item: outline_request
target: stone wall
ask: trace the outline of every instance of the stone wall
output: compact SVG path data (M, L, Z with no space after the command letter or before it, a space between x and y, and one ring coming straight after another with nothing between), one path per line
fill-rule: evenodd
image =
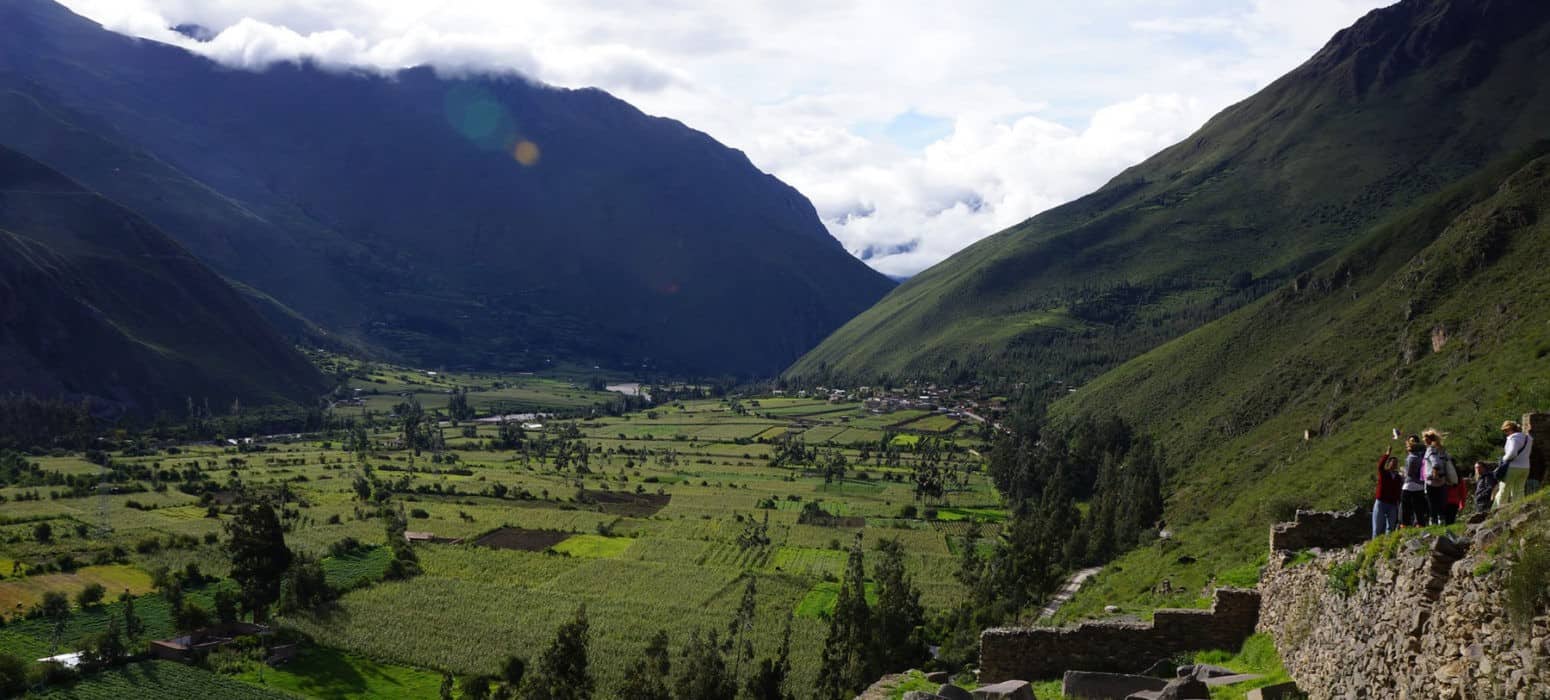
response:
M1536 413L1528 413L1523 416L1521 427L1534 439L1530 455L1531 466L1530 477L1543 482L1545 473L1550 463L1550 414Z
M1253 590L1218 588L1211 610L1158 609L1151 623L1097 621L1066 628L992 628L981 633L979 682L992 683L1013 679L1030 680L1060 677L1067 670L1131 673L1143 671L1156 662L1184 652L1205 649L1238 649L1254 631L1260 608L1259 594Z
M1274 524L1270 533L1270 550L1274 552L1283 550L1295 551L1313 548L1330 549L1344 548L1364 542L1371 537L1371 512L1361 509L1345 511L1297 511L1294 522Z
M1272 635L1286 667L1299 686L1313 698L1368 698L1482 700L1550 698L1550 618L1539 617L1523 630L1510 625L1505 606L1508 560L1494 559L1494 568L1480 566L1490 558L1485 552L1489 542L1522 522L1477 526L1459 540L1422 535L1403 541L1392 558L1379 554L1364 565L1362 548L1334 552L1288 569L1282 557L1272 557L1260 584L1262 598L1259 630ZM1343 593L1332 586L1332 573L1356 572L1356 589Z

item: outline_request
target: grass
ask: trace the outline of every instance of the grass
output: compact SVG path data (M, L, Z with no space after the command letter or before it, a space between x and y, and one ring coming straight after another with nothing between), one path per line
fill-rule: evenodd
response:
M1090 383L1051 408L1056 421L1083 414L1116 414L1159 437L1170 464L1166 519L1175 536L1168 543L1151 543L1127 554L1067 606L1070 616L1094 616L1107 604L1173 604L1148 593L1164 576L1189 591L1257 559L1263 553L1266 530L1292 501L1323 510L1371 506L1373 460L1388 447L1391 429L1413 432L1432 425L1450 433L1448 448L1461 465L1499 454L1501 420L1550 403L1550 355L1537 352L1550 338L1550 309L1531 300L1550 298L1550 279L1520 275L1521 266L1550 264L1543 245L1547 215L1514 218L1517 211L1550 212L1550 161L1520 159L1491 169L1371 229L1350 248L1313 271L1299 288L1289 286L1241 310L1144 355ZM1433 349L1430 331L1441 328L1452 340ZM1487 314L1480 310L1483 297L1502 301ZM1418 312L1407 322L1407 308L1416 303ZM1502 375L1522 378L1503 384Z
M13 611L19 608L29 608L39 603L46 592L55 591L64 593L73 599L75 594L93 583L101 584L113 598L120 592L127 591L136 596L152 590L151 578L147 573L135 567L124 565L86 566L72 573L39 574L0 582L0 611Z
M52 700L121 700L125 698L155 698L167 700L209 700L216 698L235 700L284 700L293 696L276 690L254 687L241 681L216 674L197 667L168 661L147 661L88 676L72 687L53 689L27 696Z
M1267 634L1255 634L1247 639L1237 652L1220 650L1205 651L1194 654L1193 663L1219 665L1240 673L1261 674L1263 678L1229 686L1213 687L1211 693L1212 700L1243 700L1250 690L1286 682L1291 680L1281 661L1272 639Z
M553 546L554 551L573 556L587 558L611 558L621 556L634 543L635 539L623 537L607 537L599 535L581 534L569 538Z
M255 687L312 697L335 698L428 698L437 696L442 679L439 673L401 665L379 662L326 647L308 646L301 650L296 659L280 667L263 669L262 674L256 669L237 674L234 678Z
M837 582L822 582L817 584L803 597L794 610L795 616L819 619L827 619L833 613L838 600L841 584ZM877 600L875 584L868 583L865 587L865 595L869 604L875 604Z

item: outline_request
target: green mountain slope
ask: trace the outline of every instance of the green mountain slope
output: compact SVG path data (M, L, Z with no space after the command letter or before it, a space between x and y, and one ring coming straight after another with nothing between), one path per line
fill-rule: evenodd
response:
M1078 598L1070 614L1092 614L1109 602L1185 603L1213 576L1262 556L1267 526L1299 507L1371 507L1374 459L1389 445L1392 428L1410 434L1432 426L1451 434L1446 443L1462 466L1500 455L1500 421L1550 406L1550 274L1550 146L1549 142L1465 180L1371 230L1348 249L1252 305L1126 363L1051 407L1057 420L1079 415L1120 415L1159 439L1171 467L1166 520L1176 536L1123 556ZM1171 599L1155 599L1147 591L1165 577L1187 592Z
M1550 109L1550 4L1532 0L1408 0L1370 14L1336 36L1317 55L1259 93L1215 116L1193 136L1119 175L1098 191L987 238L903 284L868 311L849 322L788 370L788 377L810 380L922 377L956 382L992 376L1077 383L1236 308L1306 271L1397 209L1545 136Z
M248 404L307 403L328 388L324 378L229 285L147 221L21 154L0 147L0 386L6 394L27 393L42 397L92 398L94 403L141 410L149 416L164 409L180 415L188 399L224 406L236 398Z
M553 89L510 74L450 76L422 67L385 75L282 63L261 71L233 70L182 49L113 33L49 0L0 0L0 121L18 126L0 131L0 140L142 214L222 274L256 291L273 318L295 332L306 329L287 309L349 342L419 365L532 369L557 358L698 374L773 375L891 289L894 283L850 255L826 230L803 195L753 166L745 155L675 121L645 114L602 91Z

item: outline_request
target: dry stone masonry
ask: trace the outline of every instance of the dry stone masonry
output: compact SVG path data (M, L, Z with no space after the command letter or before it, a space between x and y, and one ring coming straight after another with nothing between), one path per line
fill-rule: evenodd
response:
M1270 548L1272 552L1283 550L1295 551L1313 548L1342 548L1365 542L1371 535L1371 516L1369 511L1358 509L1337 512L1298 510L1294 522L1275 524L1270 531Z
M1068 670L1132 673L1142 671L1160 659L1198 649L1237 649L1254 631L1259 614L1260 600L1257 591L1225 588L1217 590L1210 610L1158 609L1151 623L1104 621L1087 622L1075 627L992 628L981 633L980 682L993 683L1006 680L1060 677Z
M1508 563L1485 553L1491 542L1522 523L1526 515L1505 523L1493 521L1472 528L1464 539L1420 534L1400 544L1391 558L1382 553L1365 555L1361 548L1338 551L1295 566L1289 556L1273 556L1262 577L1260 630L1273 636L1288 671L1312 698L1368 698L1472 700L1542 700L1550 697L1550 620L1542 615L1520 629L1508 620L1506 597Z

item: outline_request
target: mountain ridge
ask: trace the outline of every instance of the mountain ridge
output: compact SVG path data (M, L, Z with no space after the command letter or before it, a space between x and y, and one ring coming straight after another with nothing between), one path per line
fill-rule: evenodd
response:
M6 359L0 380L6 391L46 398L91 399L102 410L181 413L188 401L215 399L225 404L234 399L250 404L286 403L305 406L328 388L324 378L229 286L148 222L22 154L0 147L0 278L0 355Z
M428 68L405 69L388 76L280 62L261 72L228 69L178 48L112 34L43 0L10 0L0 6L9 26L35 29L0 52L0 88L41 103L65 124L10 142L145 213L224 274L271 296L337 336L413 364L532 368L556 357L699 373L773 373L892 287L891 282L849 255L823 227L809 201L737 152L674 120L651 116L597 89L563 90L504 75L444 79ZM124 153L144 153L215 196L165 202L156 188L130 183L94 159L63 154L61 128L92 132ZM146 181L160 177L166 168L144 167Z
M1409 0L1368 14L1305 63L1257 93L1214 116L1195 134L1119 174L1099 190L993 235L909 280L790 367L785 376L796 381L863 382L886 378L968 382L1001 375L1035 383L1077 385L1148 349L1247 303L1326 258L1357 233L1399 208L1537 139L1550 115L1550 94L1532 77L1550 69L1545 43L1550 7L1524 0L1494 0L1476 5L1445 0Z

